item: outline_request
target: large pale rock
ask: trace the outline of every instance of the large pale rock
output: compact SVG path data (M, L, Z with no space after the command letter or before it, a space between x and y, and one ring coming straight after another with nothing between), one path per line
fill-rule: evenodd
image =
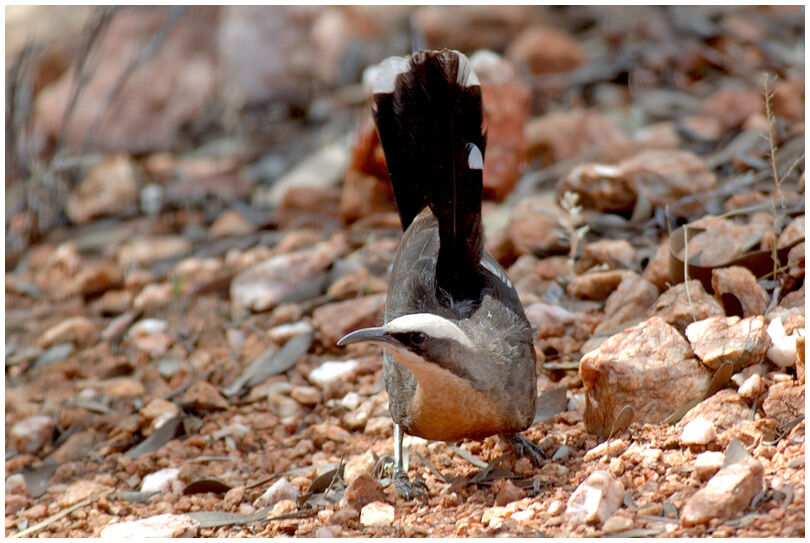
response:
M395 511L394 506L379 501L369 503L362 508L360 512L360 523L364 526L370 527L373 526L391 526L395 518Z
M580 362L580 373L586 392L586 405L584 417L588 430L603 436L609 433L621 410L626 404L634 409L634 422L660 422L670 415L680 406L704 394L710 380L710 373L693 355L688 343L675 329L659 317L653 317L635 326L608 338L596 349L584 355Z
M765 291L758 283L752 272L746 268L738 266L729 267L712 270L712 286L717 300L724 308L727 315L737 315L741 317L750 317L763 314L768 306L769 297Z
M713 369L718 369L724 362L733 362L735 373L746 367L764 361L770 341L766 332L764 317L760 316L741 319L737 316L729 317L713 317L692 323L687 326L685 332L694 352L705 365Z
M675 285L660 295L648 312L648 316L659 316L679 330L683 332L690 323L716 316L723 317L724 313L719 303L706 292L699 280L691 280L686 282Z
M681 429L686 425L695 420L701 418L710 422L714 425L717 433L721 433L730 428L734 427L747 418L750 408L732 389L723 389L698 404L687 412L678 423L677 427Z
M344 245L324 242L311 249L302 250L273 257L249 268L236 276L230 286L231 312L235 317L247 311L261 312L271 309L299 285L311 280L329 267L337 256L346 249Z
M164 514L137 520L110 524L101 530L100 537L110 539L125 539L194 537L198 535L200 526L198 522L187 515L179 514Z
M73 223L82 224L102 215L115 215L137 206L138 186L134 164L129 156L125 154L118 154L102 160L91 167L75 192L69 196L66 206L66 213Z
M762 408L766 415L775 419L780 425L784 425L805 414L805 393L804 386L789 381L772 384L768 389L766 397L762 400Z
M763 467L758 460L751 458L746 458L741 461L727 466L723 468L709 480L705 487L696 492L685 504L681 513L681 523L686 527L708 522L715 518L725 519L734 517L747 508L752 498L763 488Z
M608 519L621 505L624 489L622 484L606 471L598 470L592 473L584 482L580 484L568 500L565 515L576 522L601 523Z
M630 273L624 277L616 289L610 294L605 303L605 319L595 328L594 333L599 334L615 333L621 331L625 324L635 324L633 321L643 318L658 296L658 290L655 285L634 273Z

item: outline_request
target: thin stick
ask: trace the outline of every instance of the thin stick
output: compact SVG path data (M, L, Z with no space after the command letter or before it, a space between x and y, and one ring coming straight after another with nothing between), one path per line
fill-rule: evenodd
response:
M775 187L771 200L772 224L774 238L772 244L772 259L774 267L773 275L775 279L779 262L777 254L777 221L776 200L781 194L781 181L779 177L776 161L776 149L774 133L774 126L775 119L771 107L771 103L773 95L769 87L769 82L768 73L763 74L764 102L768 131L768 137L770 160L772 168Z

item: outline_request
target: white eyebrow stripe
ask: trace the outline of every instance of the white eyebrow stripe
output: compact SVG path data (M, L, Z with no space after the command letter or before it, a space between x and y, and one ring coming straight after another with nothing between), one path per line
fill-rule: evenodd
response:
M456 325L452 322L440 316L428 313L418 313L405 315L392 320L385 325L391 333L423 332L431 337L439 339L451 339L469 348L473 348L472 343L465 333Z
M483 158L482 154L480 150L475 144L471 142L467 144L468 153L468 164L470 169L477 170L483 170Z

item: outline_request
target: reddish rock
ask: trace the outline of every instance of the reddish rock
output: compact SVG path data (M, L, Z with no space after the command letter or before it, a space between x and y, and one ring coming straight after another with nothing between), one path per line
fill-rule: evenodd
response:
M73 343L79 347L83 347L92 343L96 338L99 332L98 328L92 321L85 317L71 317L47 329L42 335L39 341L40 347L45 348L58 344L65 343Z
M768 389L766 397L762 400L762 408L766 415L775 419L780 426L785 425L795 419L796 417L804 415L805 397L804 386L791 382L779 382L771 385Z
M738 316L726 317L713 317L689 324L685 330L685 334L689 340L694 352L705 365L713 369L718 369L724 362L733 362L735 374L748 366L764 361L770 340L766 332L764 317L760 315L741 320Z
M579 155L584 152L596 152L609 142L626 139L626 137L609 118L600 112L587 110L574 110L563 112L554 112L531 120L526 127L526 136L530 157L538 158L544 166Z
M338 299L378 293L383 293L387 291L388 285L386 281L370 274L364 266L346 274L332 284L326 293L333 298Z
M227 409L229 405L216 388L206 381L198 381L187 390L181 398L180 403L185 406L191 409L206 411Z
M525 491L507 479L503 479L496 481L493 485L493 492L496 494L495 499L495 504L498 506L504 506L511 502L519 500L525 497L526 495Z
M645 279L632 272L624 277L619 285L609 296L606 301L604 310L605 316L604 320L595 328L594 333L601 334L616 333L631 325L635 324L635 320L643 318L659 295L657 287Z
M339 205L340 218L344 224L351 224L361 218L380 213L396 211L393 194L390 181L362 174L355 171L349 171L344 179Z
M99 295L109 290L121 286L123 282L123 277L121 273L117 268L110 264L105 262L102 262L83 267L74 281L74 289L85 297L91 297Z
M525 126L529 118L530 93L528 88L519 77L511 64L491 51L479 51L470 58L471 65L479 79L481 84L485 123L487 128L487 142L483 175L483 198L502 200L513 188L519 179L527 156L527 144L525 138Z
M56 421L51 417L43 415L34 415L14 424L9 433L9 444L11 448L19 452L24 452L35 453L54 438L56 431Z
M182 236L157 236L153 237L145 237L126 242L119 248L117 256L119 263L122 267L128 267L133 265L146 266L158 260L181 256L191 251L192 245L190 240Z
M573 278L567 287L567 291L570 296L584 299L597 300L604 300L613 292L625 278L635 275L629 270L609 270L582 274Z
M655 253L643 271L642 277L656 286L661 291L668 289L671 281L669 273L669 264L670 258L669 239L665 237L659 245Z
M716 91L704 101L701 108L702 114L719 120L727 130L739 127L751 115L760 111L763 106L761 91L752 89L732 89L728 88Z
M680 518L683 526L692 526L708 522L716 518L723 519L735 517L738 513L747 509L754 496L763 488L763 468L760 462L752 458L745 458L739 462L729 465L722 469L710 479L706 486L691 496L684 506Z
M587 479L580 484L568 500L565 512L566 517L576 522L600 523L608 520L615 511L620 507L624 490L622 483L614 478L609 472L601 470L596 470L589 475Z
M648 316L659 316L679 330L684 331L689 324L715 316L723 317L725 315L720 304L705 291L699 280L691 280L672 287L660 295L649 311Z
M689 261L704 266L719 266L742 254L746 247L750 245L750 238L754 235L762 233L761 225L752 221L745 226L723 218L712 216L707 216L691 223L691 226L706 230L689 238L687 247L689 255ZM685 250L681 250L678 256L683 262L685 256Z
M217 239L235 236L245 236L254 232L256 228L254 224L244 217L244 215L238 211L233 209L228 209L221 213L210 227L209 234L212 238Z
M581 254L575 264L575 271L582 274L594 266L605 265L610 269L623 268L631 268L635 261L635 251L628 241L624 240L620 240L602 239L583 246Z
M127 154L117 154L104 159L92 166L76 190L68 199L66 205L66 213L72 222L81 224L103 215L117 215L137 205L138 191L138 185L134 163Z
M302 187L292 187L285 192L277 209L275 217L276 221L281 228L300 228L311 225L320 225L324 218L337 219L340 213L341 190L334 188L321 188L301 186Z
M633 422L660 422L673 413L677 408L702 395L709 383L710 373L693 356L688 343L674 328L658 317L653 317L636 326L608 338L596 349L585 354L580 361L580 373L586 392L585 422L588 430L602 436L608 435L624 406L629 404L634 412Z
M699 403L685 414L677 424L679 430L691 421L701 418L711 422L719 433L734 427L747 418L750 408L740 397L737 393L730 389L723 389Z
M386 496L379 481L367 473L361 473L350 483L344 495L344 499L347 505L359 511L368 504L374 502L385 502Z
M428 48L440 48L444 47L469 52L481 49L504 50L512 38L534 21L538 16L536 6L501 6L469 5L467 6L432 6L419 8L413 15L413 23L424 38Z
M773 91L773 111L775 116L797 122L804 122L805 98L805 86L804 79L800 77L793 77L795 78L776 82Z
M535 74L543 74L565 72L572 70L582 64L585 60L585 52L573 38L563 31L546 26L537 25L526 29L514 39L505 55L514 63L527 65L531 72Z
M379 324L385 303L385 294L377 294L322 306L313 311L313 321L316 327L321 333L323 345L335 345L338 340L350 331Z
M560 246L561 227L560 222L563 217L563 213L550 199L534 197L521 200L514 209L507 228L507 232L518 255L530 253L542 254Z
M769 297L763 288L758 284L755 276L747 268L734 266L725 268L713 269L712 274L712 286L717 300L723 307L726 314L744 317L750 317L763 314L767 308Z

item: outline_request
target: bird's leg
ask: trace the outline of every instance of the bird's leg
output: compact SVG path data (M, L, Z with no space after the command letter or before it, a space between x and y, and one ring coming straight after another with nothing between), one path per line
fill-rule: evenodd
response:
M409 480L404 466L402 450L403 444L403 432L401 426L395 423L394 428L394 470L392 479L398 494L406 500L410 500L416 497L422 498L427 503L427 486L421 478L415 477L413 481Z
M542 458L545 458L545 454L539 445L529 440L519 433L515 433L504 436L513 446L519 457L527 457L531 458L538 468L542 466Z

